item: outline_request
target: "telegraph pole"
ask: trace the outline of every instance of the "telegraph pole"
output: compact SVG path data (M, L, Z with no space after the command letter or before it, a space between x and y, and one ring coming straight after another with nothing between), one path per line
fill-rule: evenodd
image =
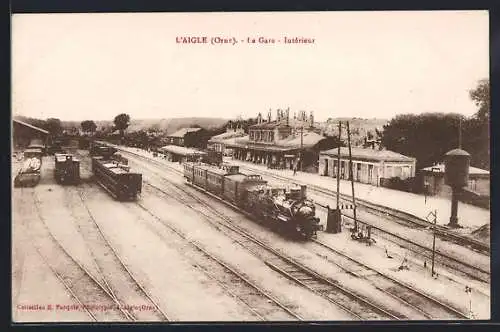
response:
M349 155L349 176L351 181L352 195L353 210L354 222L354 231L357 232L358 230L358 226L356 212L356 202L355 198L354 181L353 175L352 156L351 148L350 131L349 123L348 121L346 122L347 126L348 145Z
M429 222L429 216L432 216L433 218L433 239L432 258L432 263L431 274L433 277L435 273L434 269L435 263L435 250L436 232L437 214L437 210L434 210L434 212L431 211L427 216L426 218Z
M303 163L302 159L303 155L303 131L304 127L302 122L301 129L301 144L299 158L300 166L300 170L302 173L303 169Z
M338 146L337 165L337 175L336 173L337 179L337 188L336 207L338 211L339 209L339 197L340 177L340 163L341 143L340 139L341 135L341 122L339 121L338 127L339 131L338 140Z

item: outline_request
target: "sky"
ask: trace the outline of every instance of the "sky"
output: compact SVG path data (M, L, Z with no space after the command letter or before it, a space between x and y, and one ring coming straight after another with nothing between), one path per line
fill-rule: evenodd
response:
M413 12L187 13L15 14L12 19L12 114L41 118L55 117L64 120L112 120L118 113L128 113L132 118L217 117L226 118L255 117L259 111L265 116L269 110L290 108L291 114L300 110L313 111L317 121L332 117L391 118L400 113L450 112L472 115L477 110L467 92L476 86L478 80L489 77L489 24L487 11L419 11ZM178 37L207 37L208 44L177 43ZM284 44L284 37L314 39L314 43ZM236 38L237 44L210 44L215 37ZM259 37L276 40L274 44L257 42ZM255 38L256 44L247 43L248 38Z

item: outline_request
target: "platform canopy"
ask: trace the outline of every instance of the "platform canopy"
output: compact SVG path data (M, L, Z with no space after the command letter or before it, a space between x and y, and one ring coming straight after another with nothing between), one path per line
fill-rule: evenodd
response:
M200 156L205 155L208 153L198 150L184 147L173 145L166 145L168 146L161 147L159 150L162 152L166 152L178 155L187 156L198 155Z

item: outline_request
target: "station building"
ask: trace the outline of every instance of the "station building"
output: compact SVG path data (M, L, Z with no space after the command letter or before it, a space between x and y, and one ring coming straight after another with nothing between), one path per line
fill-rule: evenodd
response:
M191 136L195 133L200 131L203 128L181 128L175 132L166 136L165 141L167 143L170 145L183 146L188 146L189 140L189 136Z
M257 163L266 165L271 168L292 169L295 167L300 170L300 159L302 159L302 170L309 172L317 172L319 151L328 149L332 147L332 140L325 137L314 127L314 120L312 111L308 119L304 110L292 119L289 118L289 109L283 110L278 109L276 113L276 119L272 122L271 115L271 110L269 110L267 121L263 119L261 113L258 114L257 120L257 124L253 125L248 128L248 135L238 138L229 139L225 141L225 146L233 149L233 158L235 159Z
M231 156L233 152L232 148L227 146L228 142L230 144L235 142L235 139L244 137L246 134L241 126L242 125L237 124L229 123L226 129L226 132L212 137L208 140L207 145L207 149L213 151L221 153L227 156Z
M353 166L353 177L355 181L379 186L384 179L397 177L403 180L410 178L415 177L416 159L392 151L367 148L352 147L351 150ZM329 176L336 177L337 173L338 164L337 160L338 156L338 148L320 152L319 161L319 174L323 176ZM347 147L340 147L340 179L349 179L349 151Z
M157 149L162 153L163 153L168 161L175 162L198 161L205 156L206 156L206 152L200 151L195 149L189 148L173 145L168 145Z

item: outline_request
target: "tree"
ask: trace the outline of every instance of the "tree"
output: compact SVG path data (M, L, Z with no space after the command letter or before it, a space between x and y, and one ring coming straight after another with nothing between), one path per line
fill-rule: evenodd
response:
M490 88L488 79L479 80L477 87L474 89L469 91L469 96L479 109L470 120L465 124L463 132L464 132L463 146L465 150L471 153L471 165L481 168L489 170L490 166L489 135L489 128L490 120L489 116L490 110Z
M130 116L127 114L123 113L116 116L113 121L114 123L115 129L120 131L120 135L123 139L124 133L124 132L128 127L130 123Z
M45 122L45 128L49 131L51 135L56 136L60 135L61 134L63 129L62 126L60 119L54 118L48 118Z
M384 128L381 141L382 146L388 149L417 159L417 169L429 166L437 162L443 161L444 154L450 150L458 147L458 133L460 118L464 124L465 119L462 115L451 113L427 113L419 115L409 114L398 115L389 122Z
M475 115L476 119L482 120L489 121L490 103L490 88L488 79L484 79L479 81L477 87L474 89L469 91L469 96L479 109Z
M96 131L97 127L97 126L93 120L86 120L81 122L81 127L84 132L89 132L93 133Z

